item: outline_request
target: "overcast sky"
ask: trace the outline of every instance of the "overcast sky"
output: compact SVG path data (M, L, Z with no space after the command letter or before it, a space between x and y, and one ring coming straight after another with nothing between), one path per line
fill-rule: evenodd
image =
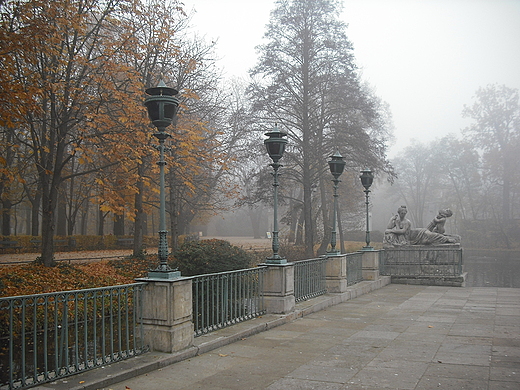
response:
M361 70L362 79L369 82L376 94L389 104L393 115L397 143L390 150L391 158L413 138L427 142L451 133L458 134L470 121L461 117L464 104L471 105L476 90L493 82L520 89L520 0L344 0L343 20L348 24L347 35L353 44L357 64ZM247 72L257 61L255 46L261 43L270 14L275 5L275 0L184 0L185 10L193 15L192 23L198 34L210 40L218 40L217 53L226 77L247 77Z

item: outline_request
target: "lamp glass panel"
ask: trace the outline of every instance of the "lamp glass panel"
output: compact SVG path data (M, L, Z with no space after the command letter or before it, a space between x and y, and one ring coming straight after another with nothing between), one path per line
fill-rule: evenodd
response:
M343 161L339 160L332 160L334 161L329 161L329 166L330 170L333 175L336 174L341 175L344 170L345 164Z
M267 150L270 156L276 156L282 154L280 153L282 145L278 143L269 143L265 146L267 146Z
M160 113L159 102L155 101L150 101L146 103L146 104L148 111L149 117L152 122L156 120L160 119Z
M169 103L165 103L164 108L164 118L167 119L173 119L175 115L176 109L176 105Z
M370 187L372 185L373 181L373 176L371 173L367 172L363 172L361 176L360 176L362 183L362 185L366 188Z

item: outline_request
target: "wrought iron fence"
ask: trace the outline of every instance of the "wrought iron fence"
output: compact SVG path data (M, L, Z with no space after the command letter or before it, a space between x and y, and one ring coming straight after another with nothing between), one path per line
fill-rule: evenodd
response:
M21 389L54 380L141 354L147 350L143 343L143 330L141 322L142 304L141 293L144 282L125 285L61 292L0 298L0 389Z
M395 249L386 248L380 252L380 271L381 275L412 277L424 276L427 277L456 277L462 275L463 265L462 248L436 246L426 248L422 247L418 248L406 247Z
M346 254L347 268L347 285L352 285L362 281L363 280L362 269L362 252L355 252Z
M267 269L265 266L255 268L196 276L192 277L193 305L193 318L195 337L259 316L265 313L263 298L263 277Z
M325 257L299 261L294 262L294 293L296 302L304 301L320 295L326 294L327 291L326 286L326 262L329 260Z

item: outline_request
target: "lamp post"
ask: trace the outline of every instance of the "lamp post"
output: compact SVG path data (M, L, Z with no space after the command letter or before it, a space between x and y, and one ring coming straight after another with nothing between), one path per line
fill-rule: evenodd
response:
M370 191L369 189L373 182L374 177L373 172L369 169L365 169L361 171L360 179L362 184L365 189L366 203L366 246L361 249L364 250L373 250L373 247L370 246L370 241L369 218L369 195Z
M149 95L145 100L145 105L148 111L149 117L154 126L156 126L158 131L153 134L159 142L160 159L157 163L160 169L160 207L159 240L158 251L159 265L156 269L148 273L149 278L172 279L180 276L180 272L171 269L168 265L168 246L165 211L165 180L164 167L166 163L164 159L165 140L172 135L166 133L166 129L172 122L177 113L179 102L177 97L178 91L165 85L165 83L161 80L157 87L148 88L145 92Z
M337 219L338 197L337 190L339 181L339 176L343 173L346 163L340 153L336 152L334 155L330 156L331 160L328 161L330 171L333 176L332 180L334 184L334 200L333 219L331 235L331 250L327 252L330 255L337 255L341 252L336 249L336 231Z
M273 185L274 189L274 219L272 237L272 242L273 256L266 259L266 264L286 264L287 260L278 255L279 246L278 229L278 185L279 187L278 178L278 169L282 166L279 162L283 155L288 140L284 138L287 134L279 131L276 125L275 125L274 129L270 132L265 133L269 138L263 141L267 151L273 162L270 166L274 169L273 177L274 177Z

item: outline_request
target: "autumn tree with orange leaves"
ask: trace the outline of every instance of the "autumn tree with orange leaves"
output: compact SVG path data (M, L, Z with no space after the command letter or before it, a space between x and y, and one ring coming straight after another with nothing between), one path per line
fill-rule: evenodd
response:
M30 161L37 179L33 184L41 195L41 207L36 196L32 207L42 211L42 246L41 261L48 266L54 265L53 244L56 227L56 213L60 191L67 185L72 195L74 180L82 180L80 192L87 193L99 205L102 212L125 213L136 221L134 251L139 251L142 241L140 226L147 204L152 205L155 194L151 169L155 169L156 152L152 147L152 132L142 104L144 88L157 84L160 75L168 82L176 82L180 73L189 74L200 69L200 61L181 56L176 33L187 19L177 1L101 0L61 0L52 2L35 0L1 2L0 7L0 83L4 92L0 97L0 114L1 142L10 150L23 150L24 161ZM186 119L181 119L175 145L176 152L169 159L170 168L180 172L191 164L196 167L201 158L221 166L217 151L218 140L203 152L203 145L211 132L207 127L208 122L186 109ZM25 175L13 162L3 158L1 167L3 189L25 181ZM198 95L186 85L185 99L198 99ZM182 184L188 188L195 187L185 176ZM178 156L187 157L180 163ZM70 203L69 213L75 211Z

